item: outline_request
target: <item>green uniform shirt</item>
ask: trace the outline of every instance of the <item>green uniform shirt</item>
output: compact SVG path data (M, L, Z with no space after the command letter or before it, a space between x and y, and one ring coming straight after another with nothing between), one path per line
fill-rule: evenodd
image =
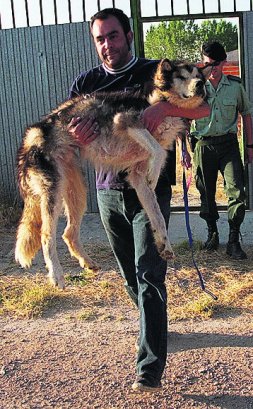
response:
M213 137L223 135L229 133L237 133L238 113L239 113L243 116L250 113L252 105L242 85L239 77L227 76L223 74L217 89L213 87L210 81L206 81L207 101L211 108L210 116L195 121L193 133L198 139L202 137L213 136Z

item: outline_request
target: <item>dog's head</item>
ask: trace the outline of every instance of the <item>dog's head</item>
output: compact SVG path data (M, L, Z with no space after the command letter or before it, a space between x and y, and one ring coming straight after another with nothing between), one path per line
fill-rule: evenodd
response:
M206 94L205 83L211 72L212 66L200 68L191 63L171 61L167 59L163 59L159 64L154 79L154 87L153 97L159 100L165 99L178 106L185 107L191 107L193 108L201 104Z

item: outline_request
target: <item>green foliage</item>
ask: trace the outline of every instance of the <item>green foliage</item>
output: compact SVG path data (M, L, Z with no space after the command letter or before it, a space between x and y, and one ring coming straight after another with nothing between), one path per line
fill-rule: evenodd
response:
M237 27L230 22L227 22L223 20L213 20L203 21L200 26L193 21L195 20L179 21L162 22L157 26L151 25L150 29L147 31L146 38L144 45L145 55L147 58L158 59L164 58L184 60L188 60L194 62L201 60L201 45L206 41L213 40L217 40L223 44L228 52L238 48L238 40Z
M225 47L227 52L234 50L238 48L238 36L237 27L232 24L231 22L227 22L223 20L218 21L216 20L209 20L202 22L202 23L199 29L199 34L202 42L216 40L222 43Z

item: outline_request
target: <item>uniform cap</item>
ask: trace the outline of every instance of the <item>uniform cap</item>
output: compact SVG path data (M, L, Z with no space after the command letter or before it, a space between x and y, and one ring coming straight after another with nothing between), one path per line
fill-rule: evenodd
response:
M202 49L202 54L216 61L222 61L226 60L227 56L226 52L224 48L219 42L215 41L211 42L207 42L203 44Z

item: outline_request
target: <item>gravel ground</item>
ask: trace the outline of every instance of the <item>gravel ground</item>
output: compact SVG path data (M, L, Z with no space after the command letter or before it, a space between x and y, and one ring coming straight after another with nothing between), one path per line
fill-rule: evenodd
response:
M110 305L101 305L99 317L89 320L78 319L78 314L83 306L75 304L71 308L69 304L56 307L41 318L29 320L0 316L0 409L38 409L43 408L70 409L162 409L215 408L238 409L253 409L253 384L252 380L253 360L253 327L252 316L245 311L229 316L222 316L204 321L188 320L170 324L168 338L168 358L166 370L164 374L162 391L156 394L136 394L130 390L135 377L135 342L138 332L138 312L127 302L112 301ZM0 231L0 275L14 274L13 261L14 229ZM92 225L93 235L88 227L86 240L106 240L104 234L99 232ZM35 267L39 266L41 260L38 256ZM20 273L16 267L16 275ZM60 246L60 251L66 248Z
M45 318L29 321L24 321L0 318L1 338L0 407L4 409L29 408L37 409L41 408L110 409L164 408L169 409L204 408L253 409L253 394L252 375L253 363L252 317L246 315L238 317L200 322L186 322L170 325L168 341L168 361L163 380L163 388L160 393L151 395L141 395L131 392L131 385L135 376L135 350L134 345L137 333L137 315L134 310L122 306L121 312L127 318L121 321L111 318L89 322L71 319L72 312L57 313Z

